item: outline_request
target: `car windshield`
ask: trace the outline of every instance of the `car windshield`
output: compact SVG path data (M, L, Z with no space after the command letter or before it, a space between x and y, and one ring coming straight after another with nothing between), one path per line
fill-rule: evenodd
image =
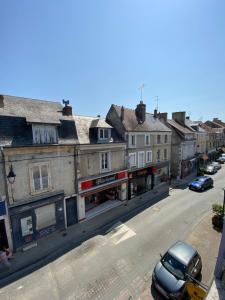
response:
M164 267L177 278L183 280L184 280L186 271L186 266L182 264L182 263L178 261L172 256L168 253L166 253L164 257L163 257L161 261Z
M197 178L193 181L198 182L204 182L204 178Z

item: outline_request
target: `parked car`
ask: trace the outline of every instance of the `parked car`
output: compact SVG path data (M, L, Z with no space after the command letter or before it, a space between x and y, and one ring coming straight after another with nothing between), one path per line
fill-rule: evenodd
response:
M216 161L222 164L225 163L225 157L221 156L220 157L216 159Z
M206 166L205 171L206 174L215 174L217 171L217 169L214 165L210 164Z
M215 166L217 170L221 169L221 164L218 162L214 161L209 164Z
M152 277L152 281L153 285L165 298L174 299L182 299L186 291L185 284L189 277L189 275L195 278L201 274L202 264L201 258L196 249L190 245L182 241L178 241L169 248L167 252L163 255L161 259L156 265L153 272Z
M202 191L203 191L208 188L213 187L213 179L211 177L207 176L200 176L198 177L192 181L189 185L189 189L193 190Z

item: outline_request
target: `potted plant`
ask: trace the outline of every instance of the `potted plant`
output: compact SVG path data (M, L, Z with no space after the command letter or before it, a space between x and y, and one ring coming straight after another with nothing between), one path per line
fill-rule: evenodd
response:
M212 208L214 214L212 218L212 222L213 226L217 228L222 229L223 225L223 219L224 215L223 206L219 204L214 204L213 203Z

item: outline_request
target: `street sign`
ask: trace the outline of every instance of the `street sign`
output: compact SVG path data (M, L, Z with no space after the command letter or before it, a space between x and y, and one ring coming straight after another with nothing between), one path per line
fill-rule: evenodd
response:
M206 291L202 288L196 284L191 282L188 282L186 285L187 291L192 300L202 300L204 299L206 295Z

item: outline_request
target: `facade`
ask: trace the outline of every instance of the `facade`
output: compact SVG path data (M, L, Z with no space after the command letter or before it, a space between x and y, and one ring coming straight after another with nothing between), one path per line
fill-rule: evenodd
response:
M160 115L161 120L163 120L166 125L170 127L172 131L171 148L171 173L173 177L178 178L184 178L189 175L196 173L196 167L197 169L196 162L195 152L196 146L196 141L193 129L187 127L185 123L186 119L185 112L173 112L172 115L172 120L167 119L167 114L165 113Z
M113 127L108 124L104 119L97 117L74 116L79 144L78 151L77 168L78 190L78 217L79 221L91 218L101 213L101 212L122 204L127 198L127 172L125 160L126 145L123 139L117 135Z
M168 183L168 179L170 174L171 137L171 130L162 123L159 120L155 112L155 116L146 112L146 106L141 102L137 106L135 110L125 108L122 106L112 105L107 115L106 119L110 125L114 127L122 138L126 140L127 147L126 158L128 169L128 200L147 191L150 191L162 183Z
M72 224L77 222L76 191L76 178L75 169L76 151L74 146L77 141L76 132L72 115L72 109L68 104L64 107L59 103L1 95L0 116L1 171L1 176L0 194L5 206L5 213L1 218L0 234L5 237L4 243L15 250L37 244L40 238L53 232L59 231Z

